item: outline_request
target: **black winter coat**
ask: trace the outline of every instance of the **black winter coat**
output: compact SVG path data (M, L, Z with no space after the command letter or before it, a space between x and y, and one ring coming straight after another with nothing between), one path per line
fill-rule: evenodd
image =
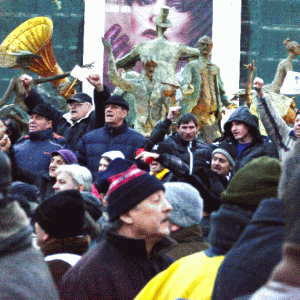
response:
M165 135L169 133L169 128L172 122L168 119L166 119L162 122L158 122L155 126L147 142L145 149L150 152L155 143L164 142L168 144L172 147L173 151L172 155L176 156L189 166L191 172L198 169L202 167L210 167L212 149L206 144L206 143L198 139L190 142L184 140L179 133L175 132L171 134L165 138Z
M262 156L266 156L275 158L279 157L276 145L269 140L269 138L260 134L259 129L258 121L257 117L251 114L249 109L245 106L240 106L233 112L227 121L224 125L224 133L223 137L217 140L211 144L212 148L215 149L225 144L230 153L233 153L232 157L237 157L237 145L238 143L233 136L231 129L231 123L234 121L241 122L247 125L253 138L251 144L246 147L242 152L240 156L235 161L235 165L232 171L234 173L244 166L249 162L254 159Z
M109 232L106 238L85 254L77 264L64 275L60 285L60 291L61 299L72 299L76 300L83 299L129 300L134 299L141 289L156 275L168 267L173 261L165 256L157 255L162 248L168 246L163 243L165 239L157 243L152 250L148 259L144 240L136 239L132 239Z
M109 90L105 85L103 92L98 92L94 89L94 98L95 110L91 111L87 116L75 122L68 120L68 113L63 112L57 109L52 105L51 107L52 111L51 112L53 131L62 136L67 140L67 148L72 150L74 153L77 149L81 138L87 133L93 130L104 126L104 102L109 98L110 94ZM37 105L41 103L46 103L42 98L33 88L30 93L24 100L25 103L29 110L33 109Z

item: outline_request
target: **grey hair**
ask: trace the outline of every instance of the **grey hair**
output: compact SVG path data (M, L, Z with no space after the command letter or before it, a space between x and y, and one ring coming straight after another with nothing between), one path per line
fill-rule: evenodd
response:
M57 175L58 175L63 172L65 172L70 175L76 185L83 185L84 187L84 191L91 192L92 190L92 175L90 171L86 167L75 164L70 164L72 165L62 165L58 167L56 171Z

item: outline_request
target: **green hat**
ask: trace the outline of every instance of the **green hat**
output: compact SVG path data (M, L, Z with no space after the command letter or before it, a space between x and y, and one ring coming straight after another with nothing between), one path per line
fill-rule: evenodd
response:
M222 202L227 204L240 206L242 208L252 208L255 210L261 200L268 198L277 197L277 191L281 170L281 163L277 159L264 156L254 159L238 171L233 177L229 183L227 188L221 195Z

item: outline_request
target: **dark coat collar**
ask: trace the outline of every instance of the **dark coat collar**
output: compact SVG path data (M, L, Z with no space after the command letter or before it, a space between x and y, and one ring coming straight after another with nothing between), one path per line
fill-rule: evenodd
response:
M141 239L134 239L123 236L118 235L117 233L112 231L108 231L106 238L110 243L114 244L115 247L120 249L121 251L126 253L129 256L136 258L144 259L148 259L145 240ZM150 254L150 259L156 256L160 251L169 246L172 244L171 241L166 238L163 238L163 239L156 243L153 248Z
M29 139L32 140L45 140L53 138L53 131L50 127L50 129L44 130L33 132L29 132Z

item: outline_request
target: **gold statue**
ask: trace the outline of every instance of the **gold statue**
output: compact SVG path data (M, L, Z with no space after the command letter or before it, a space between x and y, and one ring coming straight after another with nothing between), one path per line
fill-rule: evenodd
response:
M207 36L202 36L198 42L198 47L200 51L200 55L198 59L190 62L184 68L182 75L182 81L181 85L182 97L180 104L182 108L181 113L191 112L195 115L202 131L204 139L209 143L213 142L216 138L221 137L221 132L219 124L221 118L222 106L228 107L231 103L226 95L220 75L219 67L211 62L210 58L213 45L211 38Z
M179 87L179 83L176 78L175 71L176 65L179 59L185 57L192 57L197 58L200 54L199 50L182 44L170 42L165 38L164 33L171 26L171 22L167 19L169 12L169 7L162 7L160 14L153 19L156 25L157 38L142 43L136 46L134 46L131 52L116 61L117 68L122 68L133 62L141 61L145 57L151 56L157 62L157 66L153 76L156 81L167 84L171 86Z
M123 91L128 92L134 95L134 100L133 107L131 106L130 110L133 108L135 112L134 128L143 134L147 134L150 133L158 121L164 119L171 104L168 101L169 97L165 97L162 92L165 91L166 95L171 97L173 93L169 94L169 90L154 78L154 74L157 64L154 58L150 56L143 56L142 61L142 65L143 69L141 74L137 78L127 79L120 75L117 70L113 54L111 48L110 43L106 42L104 38L102 38L102 42L108 53L109 57L109 69L108 73L111 83L122 89Z

